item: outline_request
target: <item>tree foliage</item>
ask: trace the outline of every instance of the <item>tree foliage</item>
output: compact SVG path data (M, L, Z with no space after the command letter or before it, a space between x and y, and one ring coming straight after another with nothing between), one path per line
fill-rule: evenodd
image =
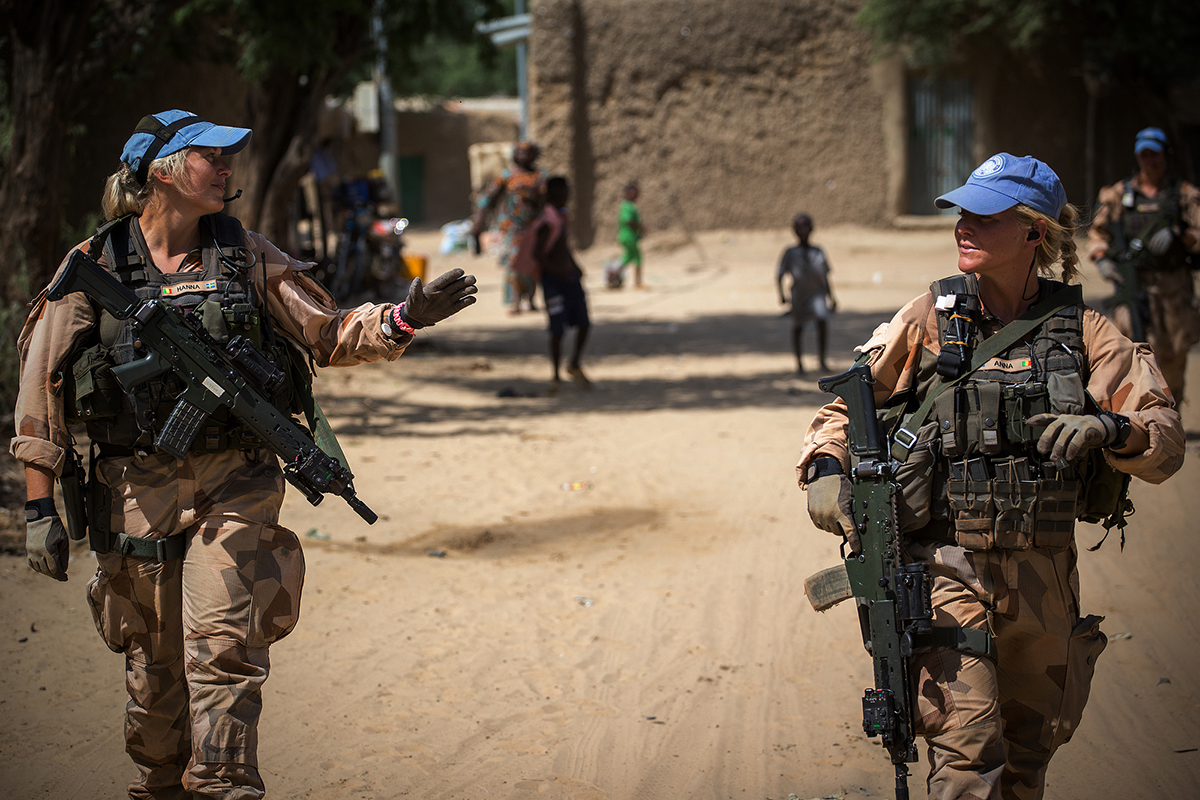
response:
M413 52L432 36L480 45L484 42L473 29L478 20L499 15L501 8L498 0L310 0L299 14L293 0L187 0L175 17L178 27L202 31L215 43L214 50L231 59L250 86L246 124L255 129L255 146L241 166L247 191L237 210L244 223L283 245L288 237L288 204L309 163L315 145L319 106L352 73L368 74L377 61L376 42L382 39L387 45L385 62L392 71L415 69ZM380 30L372 32L376 19Z
M319 110L327 93L353 70L374 64L372 17L377 7L388 46L388 63L399 70L419 67L411 53L432 36L481 45L474 23L503 13L499 0L232 0L0 0L0 209L0 251L11 266L0 279L0 312L27 301L29 292L44 285L69 244L64 238L63 212L72 143L101 112L92 105L106 94L101 88L195 58L234 64L250 86L245 119L226 121L255 129L255 145L238 168L246 177L246 195L236 209L246 224L281 242L286 238L286 207L310 162ZM14 387L0 386L0 399L11 403ZM0 315L10 328L18 314Z
M866 0L858 20L886 48L904 47L915 64L934 68L945 63L955 48L975 36L989 37L1018 52L1030 52L1057 41L1081 43L1088 69L1108 78L1138 82L1160 93L1200 76L1200 59L1196 59L1196 44L1200 39L1200 3L1175 0L935 0Z

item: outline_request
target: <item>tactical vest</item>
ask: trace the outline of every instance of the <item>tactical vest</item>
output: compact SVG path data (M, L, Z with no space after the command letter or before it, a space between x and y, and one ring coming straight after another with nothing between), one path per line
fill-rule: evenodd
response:
M255 259L244 246L244 229L235 218L215 213L200 220L202 271L164 274L149 260L147 248L130 216L105 224L92 240L93 253L102 243L103 261L109 270L140 299L159 299L199 318L206 331L221 345L235 335L246 337L288 378L271 399L273 405L288 414L300 413L300 392L311 391L311 373L302 355L282 337L275 337L262 300L257 298L249 274ZM81 351L72 362L69 375L71 387L66 404L68 422L84 421L92 441L115 448L150 448L184 387L180 379L171 373L140 384L128 393L122 391L111 369L147 355L138 349L132 320L119 320L101 309L97 325L99 341ZM192 442L190 451L214 453L232 449L253 449L261 443L253 433L222 409L211 416Z
M1126 180L1123 185L1121 201L1122 213L1116 224L1120 227L1119 236L1114 237L1114 244L1126 252L1113 254L1118 258L1139 259L1139 269L1149 271L1175 270L1187 266L1186 252L1183 247L1175 245L1160 257L1144 250L1145 244L1153 234L1164 228L1179 225L1181 221L1180 181L1176 178L1168 178L1163 187L1154 198L1148 198L1136 191L1131 180Z
M1085 391L1087 363L1082 340L1082 305L1070 305L1050 317L1035 331L974 371L962 382L937 395L929 421L921 427L920 440L910 459L919 471L924 469L930 503L927 516L918 509L919 522L926 530L912 532L913 537L951 540L970 550L1048 548L1069 547L1081 503L1084 476L1076 465L1054 466L1035 450L1043 428L1031 428L1025 420L1039 413L1081 414L1089 402ZM982 341L976 277L962 274L931 284L937 307L941 363L918 368L916 400L924 399L940 375L950 378L948 362L969 361L971 351ZM1057 281L1042 281L1043 296L1064 287Z

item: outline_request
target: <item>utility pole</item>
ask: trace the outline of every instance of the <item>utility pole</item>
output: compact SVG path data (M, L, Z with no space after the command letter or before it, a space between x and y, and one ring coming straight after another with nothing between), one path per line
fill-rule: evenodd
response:
M528 132L527 42L531 29L531 15L525 13L525 0L515 0L515 15L476 24L476 30L480 33L488 35L494 45L499 48L511 45L516 45L518 91L520 104L520 134L523 138Z
M372 36L376 49L376 57L373 72L373 76L377 87L379 103L379 133L380 153L379 164L392 202L399 208L401 203L397 151L397 136L394 100L387 71L387 40L382 20L384 0L375 0L372 19Z
M523 38L517 42L516 49L518 91L520 106L520 135L523 139L528 133L528 97L527 74L527 39ZM525 5L524 0L515 0L515 15L519 17L523 16L525 12ZM525 35L528 36L528 29Z

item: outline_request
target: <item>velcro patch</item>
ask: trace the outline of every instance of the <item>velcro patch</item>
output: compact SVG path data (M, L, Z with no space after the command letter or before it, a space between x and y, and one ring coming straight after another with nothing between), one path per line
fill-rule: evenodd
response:
M217 280L208 280L210 281L186 282L162 287L161 291L164 296L169 296L194 292L215 291L217 288Z
M992 370L1013 372L1027 370L1033 365L1031 359L1009 359L993 358L983 366L983 370Z

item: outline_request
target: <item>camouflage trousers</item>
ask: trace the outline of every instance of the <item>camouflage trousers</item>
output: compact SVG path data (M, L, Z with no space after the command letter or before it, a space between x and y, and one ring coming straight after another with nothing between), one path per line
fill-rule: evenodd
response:
M991 628L998 662L943 648L916 654L913 661L918 731L926 737L930 767L927 783L930 798L937 800L1036 800L1043 796L1046 769L1056 749L1070 739L1082 716L1089 692L1095 661L1107 643L1096 616L1080 619L1077 555L1074 545L1067 549L998 550L975 552L947 544L910 544L907 554L932 566L935 627Z
M1186 268L1167 272L1155 272L1138 275L1148 296L1150 319L1145 322L1146 336L1174 398L1177 408L1181 407L1184 398L1187 356L1191 346L1200 341L1200 313L1195 306L1194 281L1192 271ZM1132 324L1128 307L1123 305L1114 309L1113 320L1126 337L1132 336Z
M185 536L185 556L164 563L113 554L98 555L99 572L88 586L88 600L100 635L111 649L125 655L128 700L125 725L126 748L140 774L129 787L129 798L259 798L265 794L257 763L257 725L261 711L261 690L269 672L268 645L286 636L297 622L304 571L303 555L296 535L277 524L284 489L282 473L273 455L233 451L178 460L164 454L105 459L98 463L98 477L113 492L112 530L138 537L159 538L177 534Z

